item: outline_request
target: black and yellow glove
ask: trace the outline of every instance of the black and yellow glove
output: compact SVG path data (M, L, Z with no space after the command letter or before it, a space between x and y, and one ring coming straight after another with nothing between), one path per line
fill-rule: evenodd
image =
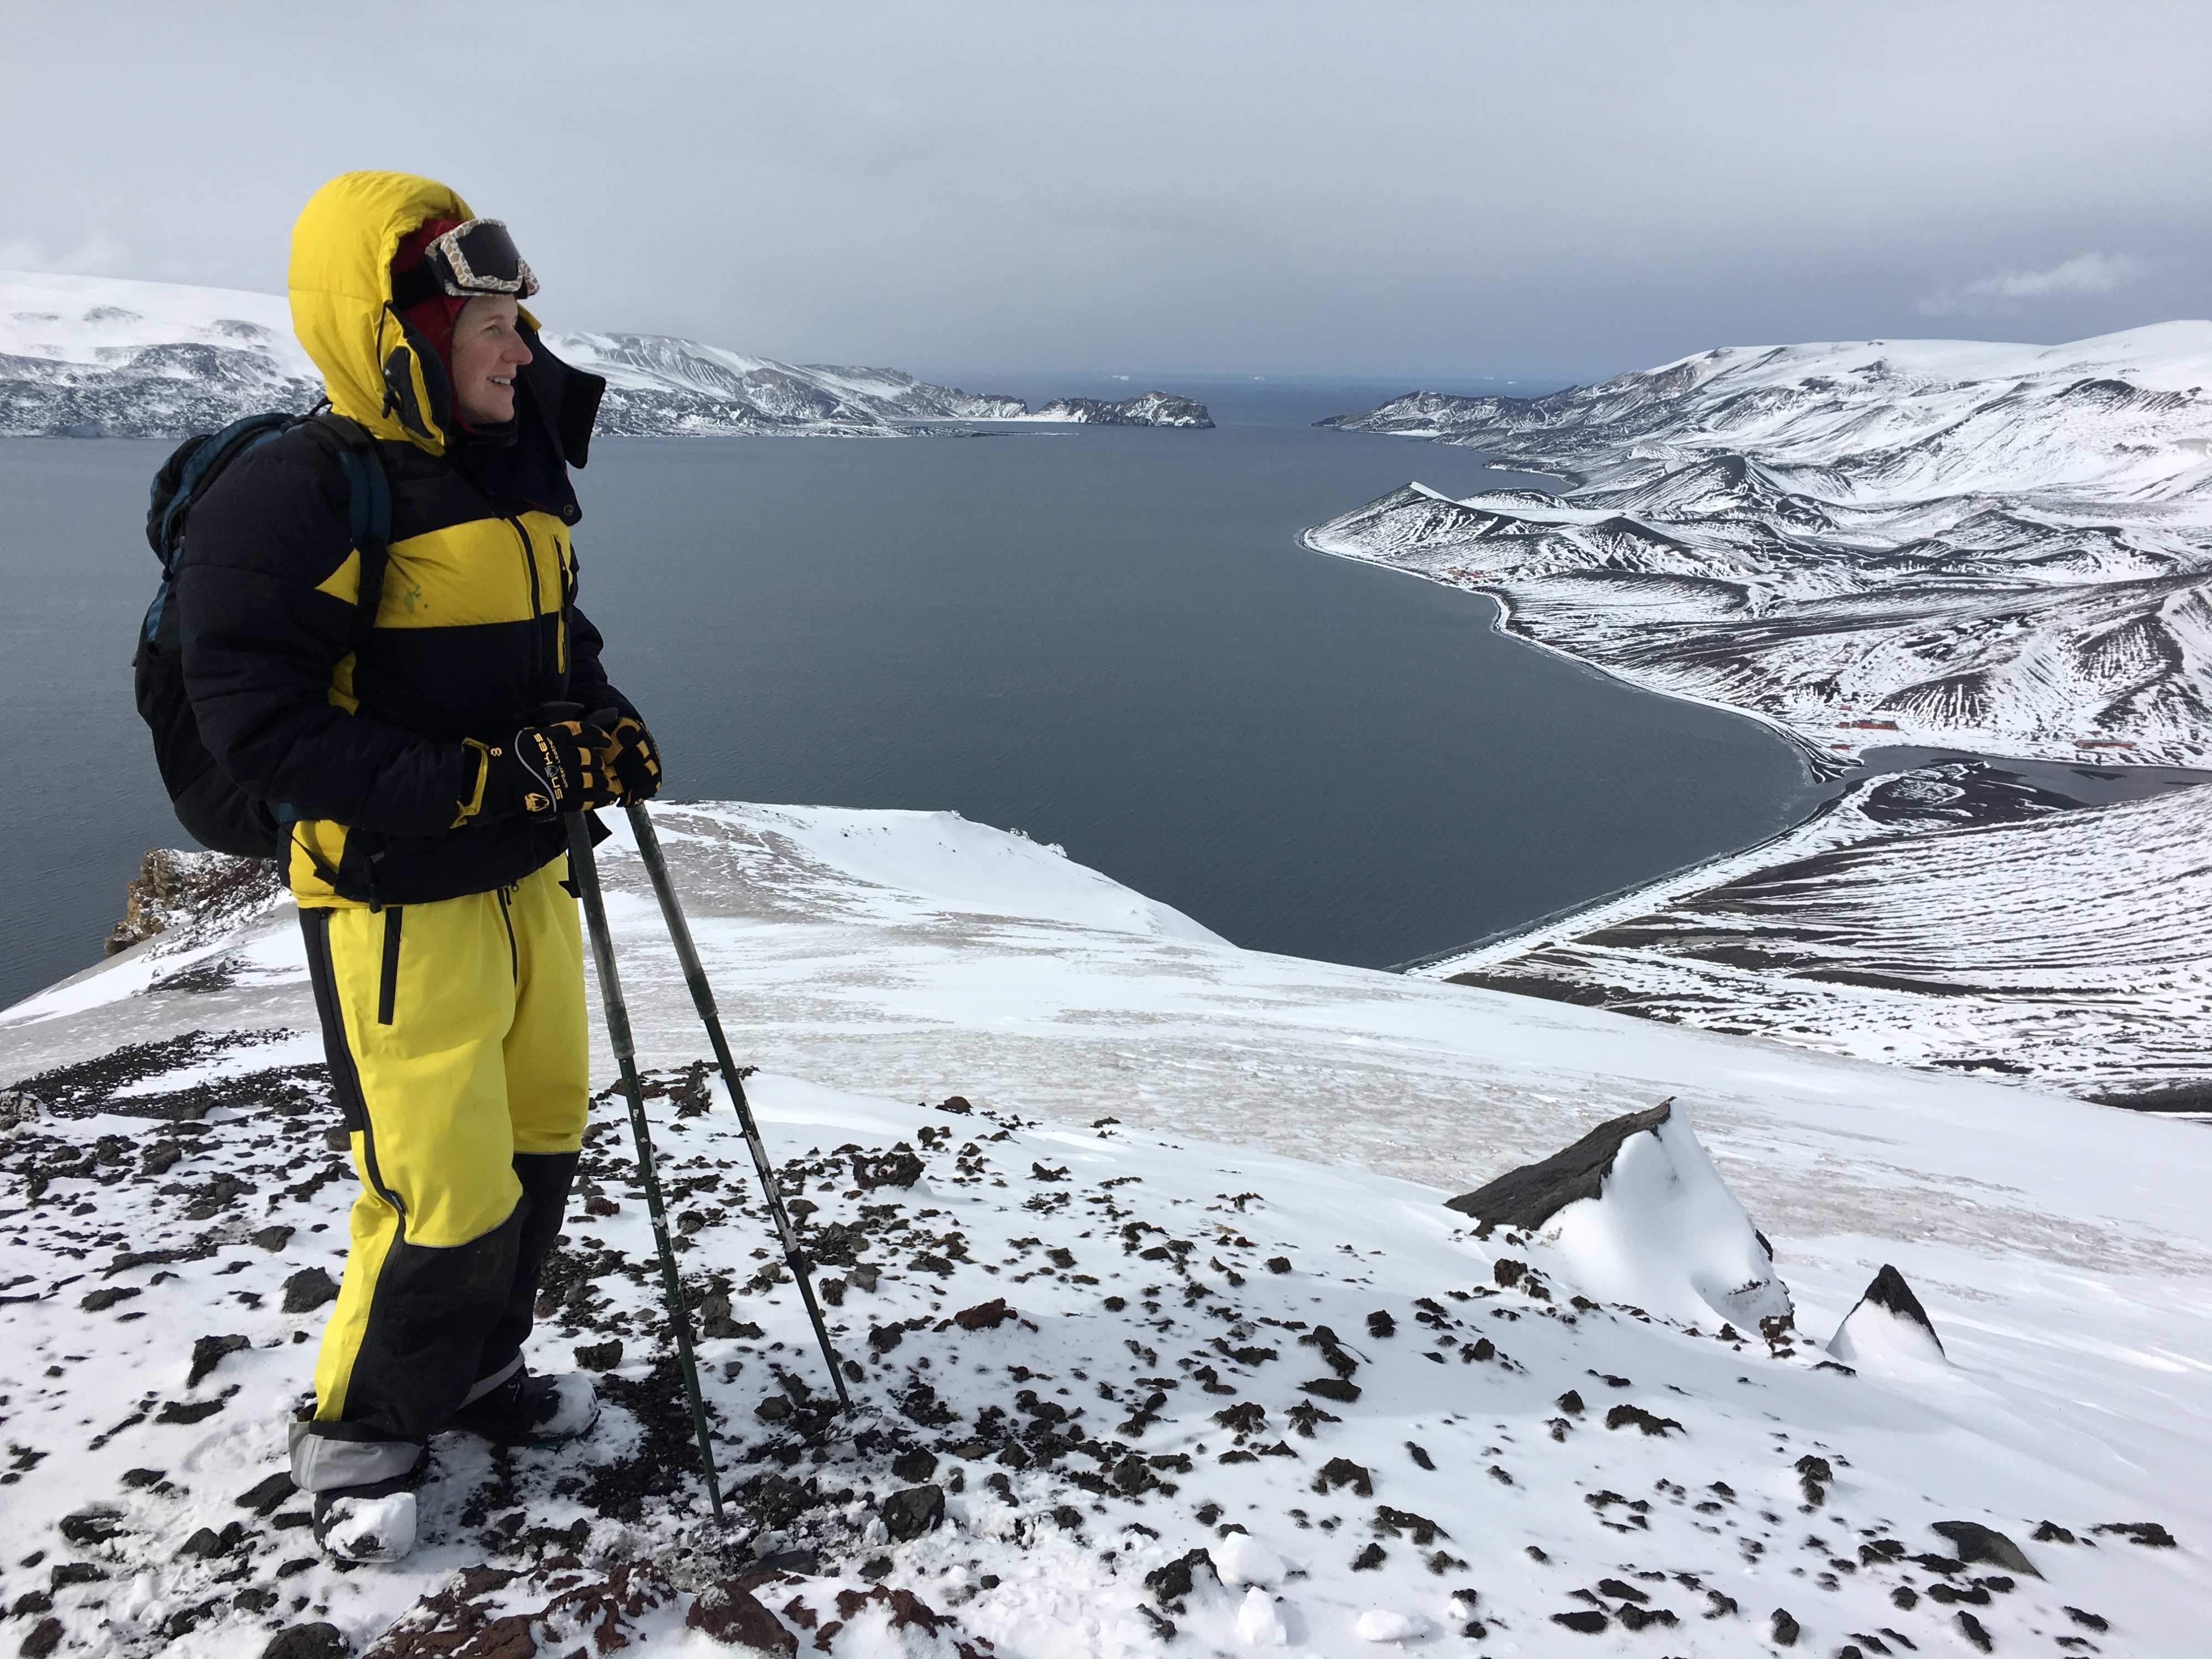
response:
M607 769L605 757L615 744L609 734L592 721L568 720L521 727L507 741L493 744L467 739L467 746L483 757L471 799L462 802L458 824L476 817L521 816L541 818L616 804L623 797Z
M599 755L603 770L611 775L623 804L651 800L661 786L662 770L657 748L647 728L636 718L611 708L592 716L591 722L606 733L611 742Z

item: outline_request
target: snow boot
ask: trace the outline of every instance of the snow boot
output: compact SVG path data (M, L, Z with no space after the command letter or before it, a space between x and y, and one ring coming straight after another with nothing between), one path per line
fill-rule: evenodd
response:
M499 1445L546 1447L581 1437L591 1430L599 1415L599 1402L592 1382L580 1372L572 1372L556 1376L536 1376L520 1367L509 1380L460 1408L452 1419L450 1426L473 1432Z
M394 1562L412 1552L416 1539L417 1510L414 1487L420 1482L415 1471L378 1482L315 1492L312 1504L313 1535L325 1553L338 1560L356 1563Z

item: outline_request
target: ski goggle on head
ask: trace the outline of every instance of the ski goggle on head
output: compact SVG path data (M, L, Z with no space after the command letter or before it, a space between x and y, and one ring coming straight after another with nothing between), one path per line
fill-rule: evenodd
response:
M510 295L520 300L536 294L540 287L501 220L477 217L434 237L424 250L423 261L428 274L449 296Z

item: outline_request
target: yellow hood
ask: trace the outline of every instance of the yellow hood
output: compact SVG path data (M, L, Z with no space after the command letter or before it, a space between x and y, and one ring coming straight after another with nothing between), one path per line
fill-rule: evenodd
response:
M416 341L391 309L392 259L403 238L432 218L470 219L475 216L461 197L437 181L404 173L360 171L336 178L314 192L295 224L287 283L295 335L323 374L332 408L384 439L410 441L434 455L444 453L446 441Z

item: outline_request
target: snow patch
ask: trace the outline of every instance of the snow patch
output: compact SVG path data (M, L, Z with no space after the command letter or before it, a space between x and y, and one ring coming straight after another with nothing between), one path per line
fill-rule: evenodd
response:
M1557 1212L1541 1237L1559 1249L1566 1277L1596 1300L1629 1304L1689 1325L1710 1325L1717 1317L1754 1331L1762 1319L1791 1315L1790 1297L1741 1202L1726 1184L1695 1133L1686 1111L1678 1103L1661 1123L1622 1142L1598 1198L1577 1200Z

